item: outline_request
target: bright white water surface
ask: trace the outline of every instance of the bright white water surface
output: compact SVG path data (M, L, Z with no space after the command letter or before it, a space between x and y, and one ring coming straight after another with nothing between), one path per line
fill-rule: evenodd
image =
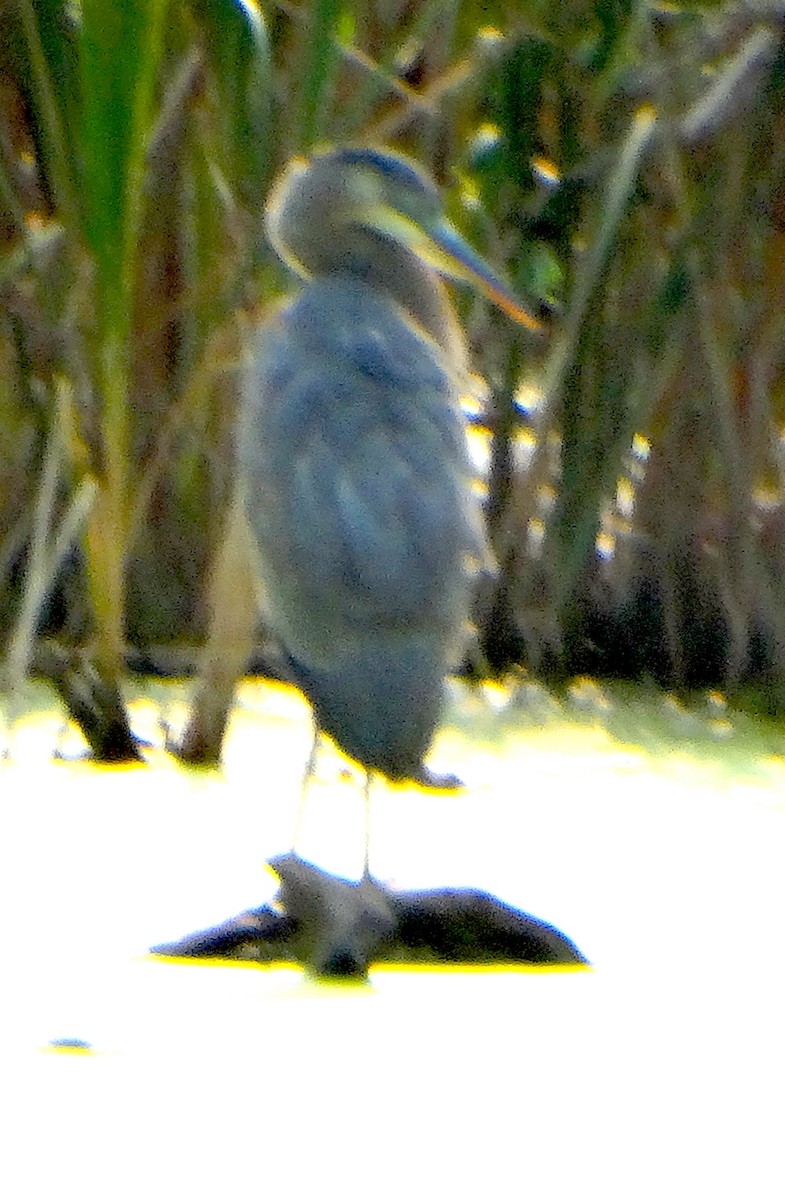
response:
M460 771L469 786L456 797L376 787L372 839L374 871L401 886L464 884L487 889L563 928L595 963L593 972L374 972L370 988L316 986L292 970L174 964L144 958L146 948L265 902L275 888L261 861L288 846L310 733L301 701L283 688L244 688L222 772L187 772L154 750L148 767L110 770L49 760L60 720L52 708L14 725L11 761L0 764L0 942L4 955L0 1069L0 1194L14 1200L49 1198L439 1197L771 1198L785 1196L785 760L745 745L717 719L717 751L665 738L655 751L611 737L601 720L523 722L473 702L438 742L433 765ZM300 851L329 869L356 874L362 848L362 792L327 748L309 801ZM138 732L155 737L155 707L147 700L133 709ZM47 1043L67 1036L91 1043L93 1054L54 1052Z

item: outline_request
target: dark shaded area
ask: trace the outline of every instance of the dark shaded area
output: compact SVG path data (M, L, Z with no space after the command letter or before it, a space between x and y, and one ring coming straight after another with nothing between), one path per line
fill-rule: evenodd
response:
M700 572L700 561L686 555L673 561L667 584L643 555L635 560L634 585L619 586L613 563L603 563L597 554L589 562L584 580L576 587L568 613L569 618L559 638L535 640L526 637L531 624L525 613L515 609L515 585L503 574L478 630L483 661L492 676L499 677L521 665L548 685L557 686L574 677L587 675L601 679L653 682L665 689L721 688L741 697L749 688L766 688L772 714L783 714L785 694L779 680L771 630L765 613L754 607L745 615L745 643L741 655L736 649L727 598L718 587L709 587ZM736 665L729 675L729 662Z
M587 960L571 940L553 926L508 905L488 893L472 889L446 889L394 892L371 878L355 882L336 877L290 853L269 861L281 881L278 905L251 910L214 927L151 949L153 954L180 957L216 957L252 959L260 962L297 961L319 977L364 978L371 963L422 965L587 964Z
M729 652L729 628L718 603L713 610L690 605L688 588L678 620L677 654L670 642L661 594L656 579L643 579L637 593L614 605L608 597L588 594L579 598L573 613L573 623L558 654L546 652L540 662L533 662L519 621L510 610L504 590L498 590L491 608L485 615L480 643L485 663L494 677L520 665L536 672L546 685L579 675L632 680L652 680L663 687L726 687L725 665ZM158 678L193 678L199 671L202 644L180 642L127 648L124 665L134 675ZM764 630L755 628L751 631L749 659L737 683L744 686L769 682L773 668L769 641ZM280 652L267 643L255 646L244 674L292 683L291 675L282 668ZM48 669L49 651L39 642L34 664L35 673L55 683ZM467 674L476 674L476 664L466 663Z
M190 678L198 674L203 647L196 643L180 643L176 644L151 644L141 647L128 647L125 657L125 666L133 675L164 679ZM288 683L294 682L290 674L286 672L280 652L271 645L264 644L254 648L247 662L245 674L249 676L261 676L271 680Z

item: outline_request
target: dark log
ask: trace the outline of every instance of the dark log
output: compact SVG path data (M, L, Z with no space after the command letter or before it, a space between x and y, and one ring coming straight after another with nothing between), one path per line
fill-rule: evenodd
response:
M188 957L252 958L256 960L274 961L288 958L286 947L295 930L294 923L289 917L269 906L254 910L249 910L214 927L188 935L172 944L162 944L151 948L151 954L163 956Z
M246 912L211 929L192 934L175 943L155 947L151 953L179 957L253 958L259 961L297 961L317 976L364 978L371 963L494 965L535 964L587 965L588 961L571 940L555 927L506 904L487 892L470 889L448 889L396 892L371 879L354 882L331 875L291 853L273 858L270 863L281 881L278 904Z

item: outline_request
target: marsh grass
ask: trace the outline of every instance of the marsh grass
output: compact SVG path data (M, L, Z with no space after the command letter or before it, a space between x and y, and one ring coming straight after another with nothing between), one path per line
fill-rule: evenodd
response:
M364 6L330 0L257 6L248 0L146 0L139 4L22 0L10 8L0 60L0 615L7 678L17 682L32 659L37 630L89 647L103 676L119 687L126 644L205 640L204 682L190 742L194 756L217 756L233 684L253 635L252 589L239 586L232 530L232 436L237 384L250 325L288 283L261 236L261 212L270 180L289 156L325 141L383 142L415 155L440 183L450 215L540 311L547 333L537 340L490 316L484 305L456 293L476 366L490 384L489 528L500 570L480 634L487 663L499 675L517 663L553 678L618 673L672 687L758 685L774 714L785 678L785 573L782 508L783 344L783 54L777 17L724 4L706 7L471 5Z

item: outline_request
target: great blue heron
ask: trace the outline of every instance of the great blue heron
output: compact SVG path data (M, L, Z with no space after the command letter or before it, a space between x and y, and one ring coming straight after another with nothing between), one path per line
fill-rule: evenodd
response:
M467 368L463 335L436 271L471 281L518 320L535 325L507 289L445 219L436 186L406 158L372 149L336 149L292 162L274 187L267 205L266 229L273 247L306 282L263 323L254 346L239 428L238 451L246 513L255 538L262 603L269 626L283 648L291 675L312 705L317 731L326 731L366 772L366 798L373 771L395 780L435 781L422 763L441 715L444 677L464 645L472 575L482 554L481 519L458 398Z

